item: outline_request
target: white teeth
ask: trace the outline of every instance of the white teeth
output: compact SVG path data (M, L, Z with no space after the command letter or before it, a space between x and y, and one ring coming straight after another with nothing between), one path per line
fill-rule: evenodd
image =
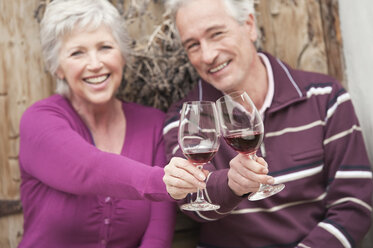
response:
M226 62L210 70L211 73L214 73L221 70L228 65L228 62Z
M106 80L109 76L110 75L104 75L102 76L97 77L86 79L85 80L86 82L92 84L97 84L101 83Z

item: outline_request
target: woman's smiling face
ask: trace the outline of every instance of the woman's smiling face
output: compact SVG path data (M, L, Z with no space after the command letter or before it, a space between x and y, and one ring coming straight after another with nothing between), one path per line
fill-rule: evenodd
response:
M88 104L104 104L112 99L121 83L125 61L123 57L118 43L114 38L110 29L101 25L98 29L93 29L75 28L73 32L63 37L63 40L59 55L59 67L56 73L58 78L66 80L71 90L70 100Z

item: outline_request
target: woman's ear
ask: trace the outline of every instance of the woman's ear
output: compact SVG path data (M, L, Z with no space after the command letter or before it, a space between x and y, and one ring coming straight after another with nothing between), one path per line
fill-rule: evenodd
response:
M55 76L56 74L57 78L63 80L64 78L64 74L62 70L60 69L62 68L58 68L56 72L55 71Z

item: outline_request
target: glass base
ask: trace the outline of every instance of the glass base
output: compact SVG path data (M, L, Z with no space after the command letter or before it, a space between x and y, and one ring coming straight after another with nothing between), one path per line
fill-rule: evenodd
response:
M193 202L184 204L179 207L183 210L192 211L207 211L216 210L220 208L220 206L218 205L212 204L206 201L202 202Z
M278 193L284 189L286 185L282 184L270 185L265 184L261 184L259 190L256 192L252 193L248 196L248 200L253 201L264 199Z

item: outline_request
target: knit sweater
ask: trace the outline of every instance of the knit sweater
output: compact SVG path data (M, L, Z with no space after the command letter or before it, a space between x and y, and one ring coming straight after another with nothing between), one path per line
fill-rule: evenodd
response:
M21 196L24 212L24 235L19 247L61 248L108 247L156 247L163 248L171 246L175 216L175 207L167 193L166 188L162 180L165 161L164 146L162 134L164 115L161 111L131 103L123 102L122 106L126 117L126 131L124 144L120 155L101 151L95 147L90 131L68 101L59 95L55 95L36 103L27 110L22 117L20 131L20 165L22 181L21 188Z
M235 195L227 186L227 174L230 160L238 154L221 139L221 147L209 165L204 166L211 171L207 181L206 198L222 207L217 211L183 212L201 223L199 246L204 247L313 247L355 247L370 227L372 184L372 174L360 127L349 95L334 78L321 74L296 70L266 53L272 67L274 82L274 96L271 104L264 114L265 135L262 146L257 155L265 158L268 163L270 173L275 179L276 183L283 183L287 186L283 191L266 199L253 202ZM223 94L206 82L202 81L181 101L174 104L167 114L164 131L167 157L183 155L177 144L177 134L179 114L182 102L189 100L216 100Z

